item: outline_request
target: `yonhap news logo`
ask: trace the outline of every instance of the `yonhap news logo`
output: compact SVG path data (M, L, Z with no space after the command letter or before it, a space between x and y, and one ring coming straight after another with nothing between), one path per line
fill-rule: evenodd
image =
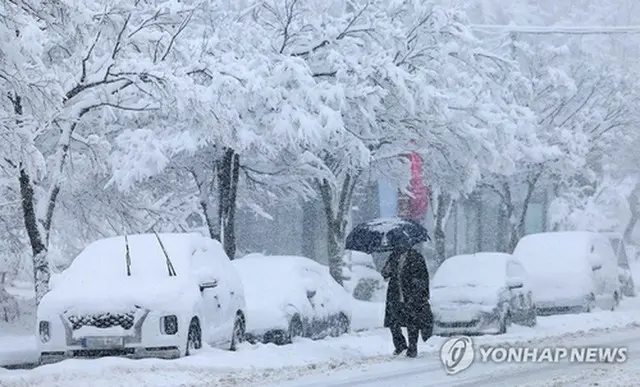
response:
M446 373L450 375L454 375L469 368L475 359L475 353L474 344L471 338L467 336L448 339L441 348L440 353L440 358Z
M467 336L449 338L442 346L440 350L440 358L445 371L449 375L454 375L467 369L475 362L488 363L556 363L563 361L571 363L601 363L618 364L625 363L628 358L628 349L624 347L563 347L505 346L480 346L476 348L472 339Z

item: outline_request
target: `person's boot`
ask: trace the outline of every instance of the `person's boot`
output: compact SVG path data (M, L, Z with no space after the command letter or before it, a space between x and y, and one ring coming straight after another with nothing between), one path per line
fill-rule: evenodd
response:
M416 358L417 356L417 347L415 346L410 346L407 350L406 356L412 358Z
M406 345L401 347L396 347L393 353L394 356L397 356L401 354L406 350L407 350L408 347Z

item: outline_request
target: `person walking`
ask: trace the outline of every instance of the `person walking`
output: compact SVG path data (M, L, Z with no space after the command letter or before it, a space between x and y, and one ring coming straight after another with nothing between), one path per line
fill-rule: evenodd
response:
M384 279L389 281L386 298L384 326L390 329L394 347L394 355L400 355L405 349L407 357L416 357L418 340L421 333L424 342L433 334L433 317L429 301L429 275L423 255L413 248L405 249L397 249L392 252L381 272ZM402 331L403 326L407 328L408 334L408 343Z

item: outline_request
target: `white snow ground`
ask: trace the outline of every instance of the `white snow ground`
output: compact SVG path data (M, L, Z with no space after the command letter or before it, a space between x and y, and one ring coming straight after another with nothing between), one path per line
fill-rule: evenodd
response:
M589 335L585 337L567 337L561 340L542 340L538 344L573 346L628 346L630 360L621 365L605 364L571 364L567 362L552 364L474 364L467 370L453 376L448 376L443 372L438 358L429 356L425 359L407 360L394 360L384 364L362 366L355 370L343 371L308 377L285 383L281 382L265 385L267 387L384 387L391 385L395 387L422 387L435 386L442 387L451 386L460 387L491 386L502 387L525 386L578 386L582 387L599 385L618 386L637 386L637 379L640 375L640 330L635 328Z
M405 379L393 380L397 372L405 373L411 370L401 367L413 367L415 377L424 381L420 376L427 372L430 379L449 380L441 369L437 354L444 338L434 337L425 343L420 343L421 356L415 360L395 360L391 355L392 347L387 330L379 329L319 341L301 340L291 345L278 347L274 345L244 345L237 353L208 348L191 357L170 361L153 359L137 360L110 358L91 360L74 359L29 370L5 370L0 368L0 384L4 387L44 385L50 387L59 386L74 387L159 386L262 386L271 382L281 384L286 380L291 380L314 374L339 374L339 370L357 370L368 365L371 372L391 372L393 386L411 385ZM640 308L637 300L626 300L624 307L615 312L596 312L589 314L544 317L539 319L539 325L535 329L514 326L510 333L500 336L484 336L477 339L478 344L527 342L547 344L570 340L580 342L586 338L612 334L617 329L624 329L626 334L640 332ZM329 387L333 380L320 380ZM2 341L3 353L8 354ZM394 369L394 364L401 370Z

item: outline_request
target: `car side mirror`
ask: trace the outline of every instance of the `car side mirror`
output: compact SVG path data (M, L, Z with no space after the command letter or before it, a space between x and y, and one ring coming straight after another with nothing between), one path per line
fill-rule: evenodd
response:
M511 291L511 289L515 289L522 288L523 286L523 282L519 279L508 279L507 282L507 286Z
M314 297L316 295L317 291L315 290L307 290L306 294L308 299L310 299Z
M599 270L603 267L602 266L601 264L596 264L592 266L592 270L595 271Z
M217 288L218 284L217 280L213 280L215 281L205 282L201 283L199 286L201 292L202 292L207 289Z

